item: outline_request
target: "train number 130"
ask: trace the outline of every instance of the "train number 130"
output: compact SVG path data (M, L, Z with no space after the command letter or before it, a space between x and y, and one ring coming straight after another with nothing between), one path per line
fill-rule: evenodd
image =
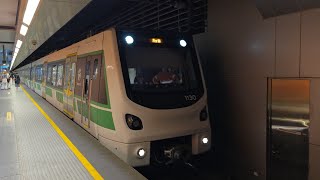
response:
M184 96L186 101L195 101L197 99L196 95L186 95Z

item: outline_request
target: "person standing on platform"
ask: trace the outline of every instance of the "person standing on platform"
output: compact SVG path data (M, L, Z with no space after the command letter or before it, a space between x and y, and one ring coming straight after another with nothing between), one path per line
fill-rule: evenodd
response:
M2 84L1 88L2 90L5 89L6 91L7 87L8 81L7 83L8 76L6 71L4 71L2 75Z
M11 80L11 77L9 73L7 73L7 89L10 89L11 87L11 82L12 84Z
M20 86L20 79L19 75L16 75L15 80L16 91L17 89L18 91L18 87Z

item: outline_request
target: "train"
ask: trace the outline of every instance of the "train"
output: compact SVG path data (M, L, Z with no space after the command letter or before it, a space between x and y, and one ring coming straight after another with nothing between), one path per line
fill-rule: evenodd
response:
M66 115L93 136L103 145L128 164L134 167L149 165L153 163L160 164L166 164L182 160L187 161L190 157L209 151L211 147L211 132L207 101L207 93L199 56L194 44L192 35L186 33L170 32L151 30L132 30L111 28L106 30L41 58L31 63L15 69L15 72L19 74L22 82Z

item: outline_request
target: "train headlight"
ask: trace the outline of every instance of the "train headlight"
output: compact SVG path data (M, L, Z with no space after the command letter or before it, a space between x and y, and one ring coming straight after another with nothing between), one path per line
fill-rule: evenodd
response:
M126 43L130 45L131 44L135 41L134 40L132 36L126 36L125 39Z
M208 117L207 108L205 107L201 110L200 115L200 121L204 121L207 120Z
M201 141L203 144L207 144L209 141L210 140L206 137L203 137L201 140Z
M186 47L187 46L187 42L186 41L182 39L181 41L180 39L180 44L182 47Z
M141 158L145 157L146 153L146 152L143 148L139 148L141 149L138 149L137 154L138 157Z
M139 120L141 119L135 116L130 114L126 114L126 122L129 128L133 130L139 130L143 129L143 125L141 120Z

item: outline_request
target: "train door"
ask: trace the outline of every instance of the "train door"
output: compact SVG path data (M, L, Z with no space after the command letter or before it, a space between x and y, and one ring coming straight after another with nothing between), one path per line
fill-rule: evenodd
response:
M75 81L76 63L77 57L74 55L66 58L65 68L64 79L64 86L63 91L64 89L63 108L64 112L70 117L73 118L74 116L74 110L73 103L74 95Z
M83 64L84 68L85 74L83 81L83 88L82 101L83 99L82 114L83 114L81 123L91 129L90 125L90 121L94 121L95 120L90 118L99 116L95 115L92 114L97 112L91 112L90 104L94 102L98 102L99 94L100 79L101 63L101 58L100 54L95 56L88 56Z
M82 116L82 124L83 124L89 128L90 128L90 106L92 81L91 76L91 71L92 67L91 62L91 58L89 57L87 57L85 64L85 69L84 84L83 97L83 101L82 112L86 112L82 114L85 116Z
M42 93L42 97L45 98L46 98L46 86L47 72L47 62L44 62L42 72L43 70L42 75L42 89L41 87Z

